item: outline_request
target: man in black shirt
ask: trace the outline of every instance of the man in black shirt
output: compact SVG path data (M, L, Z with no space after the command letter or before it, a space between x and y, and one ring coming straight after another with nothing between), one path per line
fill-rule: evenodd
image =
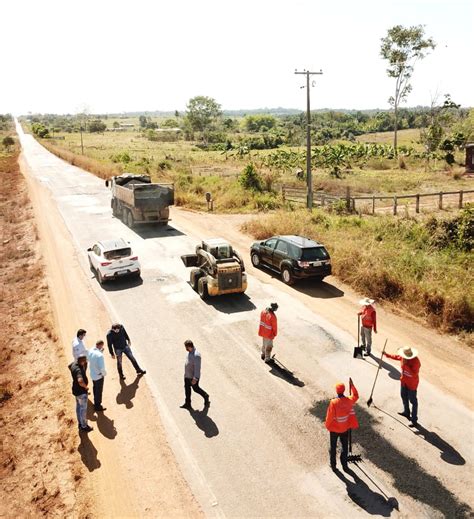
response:
M125 354L129 360L130 360L138 375L143 375L147 372L141 369L132 353L130 346L130 339L123 325L115 322L107 334L107 344L111 357L117 359L117 367L120 379L125 380L122 367L122 355Z
M94 429L88 425L87 420L88 392L88 380L86 371L87 369L87 356L83 355L80 355L77 360L68 366L72 376L72 392L76 399L76 411L78 422L80 432L89 432Z

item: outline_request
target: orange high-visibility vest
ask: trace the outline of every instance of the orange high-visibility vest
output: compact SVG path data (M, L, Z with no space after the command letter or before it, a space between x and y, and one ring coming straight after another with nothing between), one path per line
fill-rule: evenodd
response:
M269 339L273 339L277 334L277 319L274 313L267 309L261 312L260 318L260 322L258 334L260 336Z
M353 395L348 397L342 396L332 399L329 404L326 417L325 425L330 432L343 433L350 429L354 429L360 427L353 408L359 397L357 390L353 385L352 387Z
M363 310L358 314L361 315L362 325L367 328L373 328L375 332L376 330L377 332L376 317L376 311L374 307L370 305L366 305L368 306L364 306Z
M401 363L401 375L400 380L402 385L406 386L409 390L416 390L418 386L419 382L419 372L421 365L421 363L418 357L415 357L411 359L406 359L398 355L393 355L386 353L384 353L386 357L396 360L399 360Z

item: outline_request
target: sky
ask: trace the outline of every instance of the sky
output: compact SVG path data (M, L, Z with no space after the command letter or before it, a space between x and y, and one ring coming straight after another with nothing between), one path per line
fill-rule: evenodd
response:
M387 101L394 88L393 80L386 76L386 65L380 56L380 40L393 25L424 25L426 34L437 42L437 48L416 66L412 80L413 88L406 106L429 105L434 97L449 93L454 101L465 106L474 106L474 68L472 64L474 13L474 0L200 0L15 0L1 3L0 47L2 51L0 83L0 113L77 113L86 108L90 113L118 113L130 111L184 110L189 99L199 94L213 97L226 109L250 109L268 107L305 108L304 78L294 75L295 69L323 70L323 75L315 76L311 94L311 108L355 109L390 108Z

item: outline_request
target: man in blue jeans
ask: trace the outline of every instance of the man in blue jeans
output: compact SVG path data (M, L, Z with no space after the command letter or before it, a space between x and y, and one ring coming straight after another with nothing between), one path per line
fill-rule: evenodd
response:
M76 411L78 422L80 432L89 432L94 429L88 425L87 420L88 392L88 380L86 372L87 368L87 356L81 354L76 361L72 363L68 366L71 373L73 382L72 385L72 392L76 399Z
M143 375L147 372L141 369L132 353L130 346L130 339L123 325L115 322L107 334L107 341L109 352L112 358L117 358L117 367L120 379L121 380L125 380L122 367L122 355L125 354L132 364L136 371L137 375Z

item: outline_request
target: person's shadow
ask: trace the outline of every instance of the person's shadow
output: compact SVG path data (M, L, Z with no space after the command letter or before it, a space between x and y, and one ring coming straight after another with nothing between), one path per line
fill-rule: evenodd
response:
M205 408L201 411L190 408L188 410L190 414L193 418L198 428L202 430L207 438L211 438L219 434L219 430L216 424L208 415L209 407L203 407Z
M380 515L384 517L390 517L394 508L392 499L387 499L381 494L373 491L369 487L355 472L349 469L345 472L353 478L352 480L339 470L337 469L333 471L339 479L346 485L347 493L350 499L369 514L374 515Z
M440 458L447 463L455 465L464 465L466 462L460 453L452 446L444 440L436 433L428 430L418 423L417 426L412 429L415 435L423 437L422 438L435 447L440 450Z
M270 373L275 376L284 380L290 384L299 387L303 387L305 386L304 382L296 377L293 372L292 372L287 368L281 364L278 360L272 359L272 363L268 363L271 367Z
M112 440L117 436L117 431L114 424L114 421L107 417L104 412L98 412L93 416L92 420L96 422L97 427L100 433L105 437Z
M381 368L387 371L390 378L396 380L400 380L400 371L391 364L377 357L372 353L363 359L370 364L374 364L368 360L372 359L376 362L375 366L378 367L380 362Z
M402 420L388 412L374 405L375 408L393 419L405 427L416 435L421 437L436 448L440 450L440 456L443 461L455 465L464 465L466 462L462 455L451 445L443 439L436 433L428 430L419 423L414 427L408 427Z
M98 451L90 440L88 433L80 432L81 442L78 447L78 452L80 453L82 462L87 468L91 472L101 467L101 462L97 457Z
M138 375L132 383L127 385L124 380L120 380L121 391L117 395L116 400L117 404L121 405L125 405L127 409L130 409L134 406L132 401L136 394L139 384L140 378L142 378Z

